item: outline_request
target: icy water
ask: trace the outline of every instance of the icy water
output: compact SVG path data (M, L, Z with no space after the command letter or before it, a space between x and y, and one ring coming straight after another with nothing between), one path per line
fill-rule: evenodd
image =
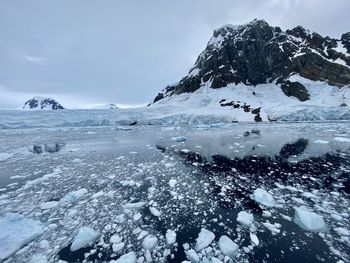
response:
M293 123L243 124L238 123L227 125L169 126L122 126L42 128L30 129L0 129L0 225L6 221L7 228L21 229L21 233L13 233L8 229L7 240L0 240L0 261L9 262L110 262L129 252L134 252L138 262L181 262L185 260L211 262L349 262L350 236L349 228L350 200L350 123ZM295 210L300 206L322 218L326 226L319 230L305 229L295 222ZM24 232L30 233L25 224L19 228L16 220L7 220L9 213L19 214L24 218L33 220L42 227L40 233L21 238ZM273 204L264 204L253 199L253 192L259 188L266 191L273 197ZM87 234L80 240L82 245L73 252L72 245L82 227L90 227L97 236ZM224 234L239 246L232 256L227 252L219 241ZM216 235L212 241L206 232L203 250L196 247L197 238L203 228ZM247 225L237 221L237 216L242 210L254 216L254 221ZM176 242L171 241L169 233L176 232ZM10 254L2 248L10 248L14 251ZM318 224L318 220L310 222L311 227Z

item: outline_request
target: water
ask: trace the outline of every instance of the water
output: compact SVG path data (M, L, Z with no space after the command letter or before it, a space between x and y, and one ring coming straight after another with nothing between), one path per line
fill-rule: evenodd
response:
M193 248L201 228L206 228L217 236L206 251L199 254L203 261L214 256L224 261L217 243L221 235L228 235L240 248L235 262L327 262L349 261L349 237L338 233L335 229L341 227L349 230L349 204L350 143L339 138L350 138L349 123L307 123L235 124L214 128L205 125L195 126L146 126L62 127L0 130L0 152L11 154L11 158L0 161L0 217L7 212L15 212L42 222L46 226L43 234L23 246L21 251L7 259L12 262L23 262L38 254L53 262L60 259L70 262L100 262L107 262L131 251L135 251L138 258L149 256L142 246L144 232L158 236L158 247L150 255L154 261L180 262L186 259L183 243ZM302 205L323 216L328 228L325 233L315 233L303 230L293 222L294 208ZM99 239L76 252L70 252L70 246L80 226L89 226L99 232ZM259 205L249 197L257 187L267 189L277 201L277 207L269 208ZM236 222L237 213L244 210L254 214L254 224L248 228ZM66 194L84 187L88 193L81 198L68 203L59 202ZM113 252L109 237L116 233L121 237L126 246L117 253ZM33 152L34 145L54 145L58 142L63 145L58 151L38 153ZM165 232L170 229L177 233L177 245L166 245ZM267 222L280 225L275 235L263 225ZM57 206L44 210L41 205L52 201L58 201ZM250 239L250 233L257 234L259 245L253 245ZM162 215L156 216L150 212L150 207L155 207ZM137 209L129 204L143 202ZM169 182L176 179L175 186Z

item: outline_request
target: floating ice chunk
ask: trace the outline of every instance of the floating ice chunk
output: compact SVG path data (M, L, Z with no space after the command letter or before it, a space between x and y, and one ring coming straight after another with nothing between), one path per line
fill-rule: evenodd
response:
M211 263L224 263L222 261L217 258L213 257L211 259Z
M259 245L259 240L257 236L255 234L251 233L250 234L250 238L252 243L257 246Z
M166 235L166 243L169 245L171 245L175 243L176 241L176 237L177 235L175 231L171 230L167 230Z
M114 244L112 245L112 249L114 253L117 253L122 250L125 244L122 242L120 243Z
M42 224L38 221L32 219L26 218L20 214L14 213L8 213L0 219L0 260L5 259L10 256L22 247L43 233L43 228Z
M251 196L251 200L252 199L258 203L267 207L274 207L275 205L275 201L272 195L267 192L266 190L259 188L257 188L253 193Z
M47 263L48 261L47 256L43 254L34 254L31 258L29 262L32 263Z
M172 137L171 140L178 142L184 142L188 139L187 138L183 136L180 136L176 137Z
M149 235L145 237L142 243L143 248L150 251L153 251L156 247L158 243L158 238L154 235Z
M88 190L84 188L81 188L81 189L67 193L60 201L62 203L68 203L73 202L82 198L88 193Z
M135 221L136 221L140 220L142 216L141 213L137 212L139 213L134 214L133 219Z
M0 161L5 161L9 159L13 156L13 154L5 153L0 153Z
M141 209L145 204L145 202L138 202L134 203L128 203L124 205L123 206L124 209Z
M210 245L215 238L215 234L212 232L206 229L202 228L199 234L197 239L196 240L195 250L198 251L200 251Z
M313 141L314 143L319 144L329 144L329 141L323 140L319 140L321 139Z
M342 142L350 142L350 138L340 137L335 137L334 140Z
M200 260L198 255L195 250L191 249L187 251L185 251L185 253L188 259L192 262L199 262L199 260Z
M111 260L110 263L136 263L137 257L136 259L136 254L134 252L130 252L128 253L123 255L119 258L116 260Z
M233 242L230 238L225 235L221 236L218 242L219 247L221 252L225 255L230 257L233 258L237 255L239 248L237 244Z
M177 183L177 180L172 178L173 179L170 179L168 184L169 184L170 187L174 188Z
M350 231L346 229L341 227L338 227L333 229L339 234L337 235L344 236L350 236Z
M245 211L242 211L238 213L237 220L238 222L246 226L250 226L253 222L254 221L254 217L253 214L251 214Z
M136 182L133 180L121 180L120 183L121 185L126 187L127 186L132 187L136 186L137 187L141 186L141 184L137 182Z
M50 209L56 207L58 203L57 201L48 201L50 202L42 203L40 206L40 208L44 210Z
M266 210L264 210L262 214L264 217L271 217L272 215L270 211Z
M305 230L315 232L322 232L326 230L327 226L324 221L322 216L310 211L305 207L302 206L295 208L295 213L294 222L298 225Z
M149 232L144 230L142 230L139 234L137 238L139 240L140 240L145 237L145 236L149 234Z
M151 206L150 208L149 206L149 209L151 213L152 214L157 217L158 217L162 214L161 213L156 207Z
M104 192L102 191L100 191L96 193L91 196L91 198L95 199L100 197L104 195Z
M89 227L81 227L78 232L78 233L75 237L70 248L71 251L76 251L80 249L90 245L98 238L99 234L98 232L93 229Z
M110 239L110 243L119 243L123 240L122 239L118 234L115 234L111 236Z
M271 231L272 235L275 235L280 233L281 224L278 223L272 224L270 222L266 222L262 224L267 228L267 229Z

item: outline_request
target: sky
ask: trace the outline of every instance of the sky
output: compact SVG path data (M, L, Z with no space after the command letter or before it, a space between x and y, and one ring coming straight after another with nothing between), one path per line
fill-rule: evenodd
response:
M226 24L244 24L256 18L265 19L270 25L279 26L284 30L300 25L324 35L340 38L341 34L350 31L350 21L349 16L350 0L171 0L29 0L0 0L0 108L17 108L22 106L25 101L36 95L51 96L64 106L70 108L89 107L96 104L113 103L126 107L147 104L167 85L177 82L186 74L211 37L214 29Z

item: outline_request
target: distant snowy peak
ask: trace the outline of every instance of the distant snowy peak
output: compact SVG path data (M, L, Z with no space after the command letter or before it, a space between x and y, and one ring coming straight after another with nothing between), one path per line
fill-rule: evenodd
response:
M23 109L40 110L55 110L64 109L64 107L59 103L55 100L51 98L39 96L37 96L33 98L24 103Z
M285 31L278 27L272 27L265 20L255 20L243 25L225 25L215 30L205 49L198 57L194 65L186 76L180 80L177 84L168 86L155 98L154 102L175 94L192 93L203 87L216 89L228 86L230 84L243 84L250 86L275 82L291 86L286 82L291 75L297 74L307 79L326 82L332 86L342 87L350 84L350 32L342 35L340 39L325 37L305 29L301 25Z
M119 108L116 104L112 103L107 103L105 104L98 104L90 105L86 108L91 109L100 110L113 109L117 109Z

